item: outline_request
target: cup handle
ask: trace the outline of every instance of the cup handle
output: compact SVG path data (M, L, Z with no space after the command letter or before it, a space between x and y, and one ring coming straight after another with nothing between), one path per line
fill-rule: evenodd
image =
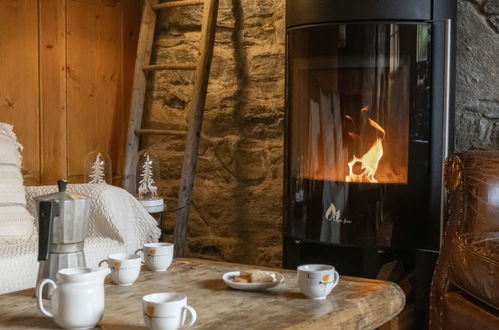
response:
M98 263L98 265L100 268L103 263L104 263L108 264L107 265L109 269L109 261L106 259L102 260Z
M54 288L58 288L57 287L56 283L52 280L47 278L48 279L43 279L38 285L36 290L37 302L38 307L41 312L46 316L50 318L53 318L54 316L51 312L47 311L44 307L42 297L42 293L43 287L47 284L51 284Z
M145 312L144 314L144 322L147 328L151 328L151 324L149 314L148 316Z
M183 306L183 315L182 319L183 321L181 327L182 328L186 328L190 327L196 322L197 318L197 314L195 310L195 309L188 305L187 306ZM190 318L191 318L188 324L185 324L186 314L188 311L190 314Z
M339 280L339 274L335 269L334 274L334 282L333 287L334 287L338 284Z
M142 248L138 249L133 253L135 254L139 254L137 253L142 252L143 256L141 263L144 264L145 260L145 258L144 249Z

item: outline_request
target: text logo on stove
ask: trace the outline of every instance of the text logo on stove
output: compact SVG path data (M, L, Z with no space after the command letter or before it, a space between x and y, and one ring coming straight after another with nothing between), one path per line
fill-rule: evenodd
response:
M343 219L341 217L341 212L339 209L337 210L333 202L332 201L329 207L326 211L325 213L325 217L328 221L340 223L350 223L352 222L346 219L347 218Z

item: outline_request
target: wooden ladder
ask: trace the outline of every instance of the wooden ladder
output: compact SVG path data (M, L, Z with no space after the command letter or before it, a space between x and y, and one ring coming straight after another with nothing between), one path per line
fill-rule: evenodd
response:
M183 0L158 3L158 0L145 0L142 16L137 48L137 55L135 65L127 139L123 187L131 193L135 186L134 177L135 168L134 157L138 150L140 134L167 134L184 135L184 132L167 130L141 128L146 90L147 73L151 71L164 70L195 70L193 94L189 109L188 126L178 199L179 208L177 212L174 234L175 256L181 256L184 248L190 206L196 167L198 148L199 144L210 69L213 53L219 0ZM151 64L150 60L156 25L157 11L167 8L194 5L204 5L203 12L199 50L199 56L197 64Z

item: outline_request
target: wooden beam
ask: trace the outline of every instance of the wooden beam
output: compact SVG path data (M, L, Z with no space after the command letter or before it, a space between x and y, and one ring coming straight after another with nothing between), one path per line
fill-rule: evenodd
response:
M201 130L211 63L213 55L219 0L207 0L204 6L202 24L200 45L199 49L200 53L194 81L193 96L189 111L189 122L186 141L186 146L182 168L181 178L178 201L180 209L177 213L174 235L175 251L175 256L181 256L183 252L187 230L189 213L193 188Z
M171 130L155 129L138 129L134 131L137 134L157 135L172 135L185 136L187 133L184 131Z
M126 147L127 132L130 112L130 107L132 94L135 60L136 60L138 37L140 32L140 28L142 9L142 5L141 1L133 0L121 0L121 7L122 13L121 26L122 62L121 66L122 70L121 78L122 86L122 103L123 111L121 111L123 123L128 123L119 125L119 134L118 155L116 165L113 164L113 185L118 186L123 186L123 175Z
M143 66L143 70L146 71L170 70L195 70L197 65L193 64L155 64L153 65L147 65Z
M138 148L139 138L134 132L141 127L142 117L142 110L144 106L146 91L146 81L147 75L142 68L150 63L151 52L157 16L151 7L157 4L158 0L145 0L142 14L141 27L137 47L137 55L135 63L133 85L128 127L124 174L123 187L130 192L135 191L135 182L134 177L135 169L134 158Z
M200 5L204 4L204 1L198 0L183 0L181 1L171 1L158 4L152 6L153 11L154 10L160 10L162 9L175 7L186 6Z

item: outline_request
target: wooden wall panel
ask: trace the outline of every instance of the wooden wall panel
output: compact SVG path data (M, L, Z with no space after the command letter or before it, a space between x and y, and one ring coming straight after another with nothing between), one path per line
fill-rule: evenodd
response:
M68 144L68 177L69 181L81 181L83 173L83 162L86 155L93 150L99 150L107 151L115 162L113 166L113 172L119 175L121 170L116 163L119 153L119 149L124 146L121 136L124 124L124 112L129 110L122 105L121 82L121 3L117 1L109 1L103 2L68 0L67 5L67 66L68 73L67 90L68 104L67 112Z
M25 148L23 167L26 171L25 184L53 184L58 178L65 178L72 182L83 182L83 158L92 150L108 151L113 160L114 183L119 185L122 170L133 70L140 19L141 1L135 0L0 0L0 120L14 124L19 139Z
M43 0L40 4L40 90L42 96L40 100L41 116L41 184L54 184L58 179L65 178L67 173L66 97L66 4L64 0Z
M38 63L38 7L33 0L1 0L0 5L0 48L1 52L0 61L0 121L13 124L19 140L24 145L23 158L23 168L25 172L25 184L38 184L40 180L39 118Z

